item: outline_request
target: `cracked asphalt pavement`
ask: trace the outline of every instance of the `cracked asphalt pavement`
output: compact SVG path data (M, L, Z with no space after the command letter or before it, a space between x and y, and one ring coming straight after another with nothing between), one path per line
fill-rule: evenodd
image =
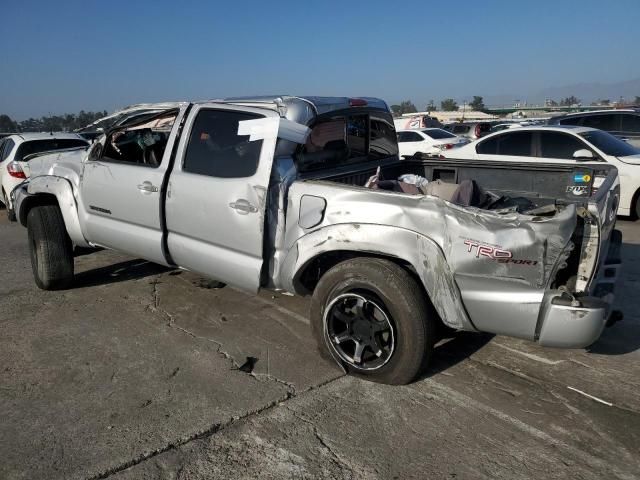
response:
M432 365L417 382L405 387L383 386L344 376L338 368L320 358L308 331L307 300L266 292L254 297L185 272L171 270L104 250L76 258L77 277L73 289L61 292L38 291L31 277L25 229L1 217L0 226L0 479L124 479L377 478L494 479L532 478L623 479L640 478L640 236L640 222L618 221L625 237L623 278L617 289L618 307L624 311L625 320L606 330L598 342L585 350L553 350L515 339L468 333L455 334L439 343Z

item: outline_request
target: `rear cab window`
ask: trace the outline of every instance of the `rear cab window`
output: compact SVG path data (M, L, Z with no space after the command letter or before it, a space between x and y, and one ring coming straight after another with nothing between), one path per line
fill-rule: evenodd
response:
M373 109L351 109L340 112L332 112L326 116L321 116L312 127L307 141L296 156L300 171L310 171L382 159L397 156L398 152L396 132L391 115L387 112Z

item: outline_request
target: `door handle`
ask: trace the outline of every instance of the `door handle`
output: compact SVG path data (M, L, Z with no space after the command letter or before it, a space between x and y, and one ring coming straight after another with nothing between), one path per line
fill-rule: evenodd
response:
M137 187L141 192L146 194L149 193L155 193L159 191L158 187L154 186L151 182L147 181L145 181L141 184L137 185Z
M236 201L229 204L230 208L237 210L239 214L245 215L251 213L255 213L259 210L248 201L244 199L240 199Z

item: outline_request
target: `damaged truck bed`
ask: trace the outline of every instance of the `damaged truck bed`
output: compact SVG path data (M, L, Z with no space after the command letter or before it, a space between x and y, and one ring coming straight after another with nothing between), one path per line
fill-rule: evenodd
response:
M310 320L322 354L335 360L350 372L384 383L409 383L429 360L438 322L459 330L490 332L518 337L557 347L584 347L597 339L609 317L619 265L620 232L614 229L620 189L616 169L606 164L585 162L578 167L541 164L489 164L431 158L399 160L393 121L385 103L375 98L279 97L235 98L203 103L163 104L163 109L108 131L88 150L42 156L31 163L31 179L13 192L19 221L28 228L34 275L39 287L49 289L70 287L73 279L73 246L110 248L165 265L188 269L254 293L264 287L312 296ZM372 176L381 187L383 177L398 189L367 188ZM468 201L459 201L468 186L472 191Z

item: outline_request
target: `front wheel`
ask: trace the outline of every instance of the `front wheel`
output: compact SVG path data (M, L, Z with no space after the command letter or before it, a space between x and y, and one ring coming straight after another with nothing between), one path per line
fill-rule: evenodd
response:
M412 381L428 363L432 352L435 335L436 316L422 289L408 271L390 261L376 258L357 258L342 262L331 269L322 277L313 294L311 305L311 323L313 334L323 354L340 362L351 373L373 381L389 384L406 384Z
M74 273L74 260L72 243L67 233L61 211L56 204L35 207L29 211L27 218L28 238L32 269L36 285L40 288L46 290L56 290L68 288L72 284Z

